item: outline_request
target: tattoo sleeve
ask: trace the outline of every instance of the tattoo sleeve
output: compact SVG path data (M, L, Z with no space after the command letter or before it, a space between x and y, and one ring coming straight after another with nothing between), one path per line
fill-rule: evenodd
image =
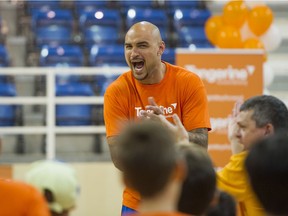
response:
M206 150L208 147L208 129L206 128L198 128L190 131L188 131L189 137L189 141L201 146L205 148Z

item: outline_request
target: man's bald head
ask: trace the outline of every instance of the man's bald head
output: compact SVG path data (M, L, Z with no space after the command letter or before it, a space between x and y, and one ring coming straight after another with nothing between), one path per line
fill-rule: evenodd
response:
M165 49L165 44L162 40L160 32L158 27L149 22L143 21L135 24L129 29L125 37L125 58L127 63L131 69L134 77L143 84L153 84L158 83L162 80L166 70L165 64L161 62L161 57Z
M151 23L146 21L143 21L136 23L132 26L131 26L126 35L127 38L127 35L132 33L134 32L150 34L153 39L158 42L162 42L162 39L160 31L158 27Z

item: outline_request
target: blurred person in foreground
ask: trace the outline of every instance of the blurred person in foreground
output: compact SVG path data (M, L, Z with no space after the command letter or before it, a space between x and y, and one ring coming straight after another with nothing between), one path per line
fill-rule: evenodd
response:
M185 161L176 144L176 140L172 133L165 127L157 122L149 121L145 121L137 123L132 123L120 134L118 147L119 159L119 164L121 168L123 180L125 185L139 192L141 196L141 200L139 204L138 213L126 213L123 215L144 216L182 216L187 215L177 211L177 202L179 198L182 183L185 177L186 173Z
M158 27L146 21L142 21L135 24L126 32L124 48L126 61L131 70L119 76L107 89L104 95L104 113L107 141L109 147L112 160L116 168L120 169L118 162L118 155L117 148L119 135L126 122L137 120L142 117L143 111L149 111L158 114L164 115L172 122L172 115L177 114L185 128L188 132L190 141L198 144L207 149L208 139L208 130L210 130L210 121L208 111L208 106L206 92L204 85L198 75L183 68L168 63L161 60L161 57L165 49L165 44L161 37ZM137 210L140 197L136 191L126 188L123 194L123 213Z
M5 179L0 177L0 216L50 216L49 210L44 198L40 192L35 188L33 186L26 183L9 179ZM1 152L1 137L0 139L0 154Z
M234 198L229 194L223 191L218 190L217 189L213 199L213 200L210 204L204 215L207 216L235 216L237 215L236 202Z
M244 166L244 162L247 155L254 143L267 138L275 133L283 130L288 132L288 110L284 103L276 97L268 95L262 95L249 98L241 105L239 112L235 107L235 113L229 124L228 135L232 148L232 155L227 165L221 170L217 172L217 182L219 189L225 191L233 196L239 205L240 209L240 214L243 216L261 216L265 215L263 208L252 189L247 176L247 172Z
M183 158L186 166L186 175L181 186L179 199L178 197L176 208L180 213L190 215L203 215L206 211L211 202L214 197L216 186L216 174L211 160L206 150L198 145L189 142L189 136L176 113L172 117L175 124L171 124L163 115L156 115L150 112L147 112L142 114L150 121L156 122L166 129L167 129L170 136L175 139L174 144ZM140 203L139 212L143 214L141 206L147 202L147 200L143 198ZM153 145L153 149L159 148L157 143L149 145ZM134 149L138 148L137 142L134 142ZM147 149L144 153L149 154L151 150ZM134 157L133 152L129 152L130 157ZM151 202L154 197L146 198ZM169 199L166 195L162 200ZM171 137L167 136L165 137L171 140ZM156 133L159 132L155 130L152 132ZM158 149L161 150L165 154L165 150ZM157 178L156 174L153 179ZM130 164L134 164L131 160ZM145 157L149 160L148 156ZM141 173L141 170L137 171ZM148 180L147 182L144 184L148 184ZM143 197L141 191L140 194Z
M181 153L183 153L186 161L187 174L183 182L177 209L181 212L191 215L203 215L206 211L214 197L215 192L216 188L216 174L214 169L213 164L207 152L195 144L189 144L183 145L183 143L179 145Z
M31 164L30 168L26 174L26 181L31 184L35 186L43 195L46 199L52 216L69 216L71 211L75 208L79 191L79 184L77 179L75 170L71 166L66 163L54 160L43 160L41 161L37 161Z
M288 156L288 138L287 134L288 132L287 130L277 134L276 135L264 140L262 140L255 144L251 149L246 159L245 164L252 187L258 198L265 210L267 216L281 216L288 215Z

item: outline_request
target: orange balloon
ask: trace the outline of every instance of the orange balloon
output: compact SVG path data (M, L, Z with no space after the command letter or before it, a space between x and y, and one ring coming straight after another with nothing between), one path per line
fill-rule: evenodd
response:
M245 40L243 44L243 48L250 49L262 49L264 50L264 54L263 55L264 61L267 61L267 54L265 50L264 44L258 39L254 38L250 38L250 39Z
M205 26L205 31L207 39L214 45L216 45L217 39L217 34L219 30L223 25L222 18L222 16L216 15L214 16L212 16L206 21Z
M225 24L234 26L235 27L239 28L242 26L246 19L248 14L248 9L244 1L239 1L231 1L226 4L223 8L223 19L225 23Z
M217 43L216 45L221 48L242 48L243 46L241 36L239 29L236 28L232 26L224 26L218 31L217 36Z
M243 48L252 49L265 49L263 44L259 39L255 38L251 38L246 40L245 40L243 44Z
M271 9L268 6L264 5L260 5L262 6L257 6L253 8L250 12L248 16L248 24L250 28L250 29L255 35L259 36L266 32L269 28L271 25L273 21L273 13Z

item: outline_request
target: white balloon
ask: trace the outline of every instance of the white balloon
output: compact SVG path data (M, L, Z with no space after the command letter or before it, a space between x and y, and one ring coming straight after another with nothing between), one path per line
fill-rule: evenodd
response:
M274 72L271 66L268 62L265 62L263 65L263 70L264 86L265 88L269 87L272 83L274 79Z
M273 51L277 49L280 45L282 40L282 37L278 27L274 24L272 24L268 30L262 35L259 38L261 42L262 42L264 46L266 51Z
M266 5L264 1L260 0L246 0L245 2L247 6L251 9L257 6L261 6Z
M240 34L241 34L242 41L244 41L251 38L257 38L257 37L250 29L247 21L245 21L245 22L242 26L240 30Z

